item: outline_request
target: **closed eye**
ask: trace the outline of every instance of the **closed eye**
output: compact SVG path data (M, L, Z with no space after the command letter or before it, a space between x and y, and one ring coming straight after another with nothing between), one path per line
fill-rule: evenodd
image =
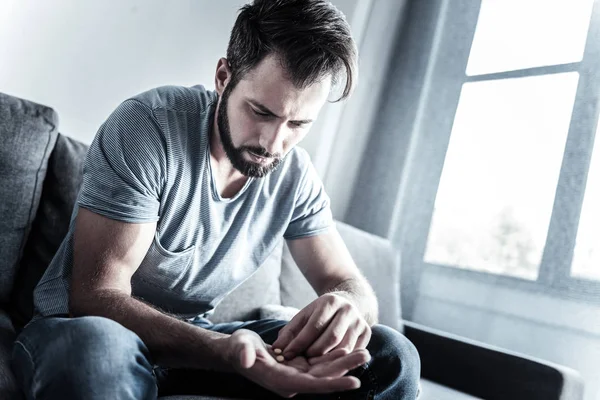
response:
M257 115L265 117L271 117L272 115L268 113L264 113L257 110L253 108L252 107L252 111Z

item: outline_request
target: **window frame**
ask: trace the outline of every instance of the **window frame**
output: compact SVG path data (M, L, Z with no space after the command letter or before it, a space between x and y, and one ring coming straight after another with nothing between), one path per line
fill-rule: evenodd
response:
M404 195L398 236L404 238L402 246L405 262L421 266L438 274L455 276L561 297L600 304L600 281L572 276L571 269L580 216L598 121L600 90L600 41L591 38L600 38L600 0L594 0L583 58L578 62L467 76L466 67L477 23L481 1L459 0L445 0L440 3L439 18L432 53L433 60L427 73L430 79L420 118L415 129L416 136L413 160L428 160L429 162L411 162L404 193L419 195ZM512 276L500 275L452 266L424 262L435 201L460 95L463 83L573 72L579 72L578 84L547 235L537 280L533 281Z

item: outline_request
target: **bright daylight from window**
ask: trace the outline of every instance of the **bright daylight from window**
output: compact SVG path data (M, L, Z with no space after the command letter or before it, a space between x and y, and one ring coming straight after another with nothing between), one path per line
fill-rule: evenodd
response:
M466 72L469 76L475 75L581 61L590 20L593 0L483 0Z
M504 78L463 83L435 205L424 262L536 280L545 244L579 77L577 72L546 74L542 71L521 78ZM591 14L592 1L518 0L483 0L466 73L470 76L581 61ZM590 221L599 220L600 184L588 187L586 213L590 226L582 224L576 262L578 274L591 274L592 264L598 265L600 261L600 248L591 242L600 236L600 229ZM600 178L600 166L596 165L594 171L596 183Z
M444 264L531 279L535 279L545 242L574 100L578 77L577 73L560 74L495 81L467 83L463 87L437 196L425 261L436 264Z

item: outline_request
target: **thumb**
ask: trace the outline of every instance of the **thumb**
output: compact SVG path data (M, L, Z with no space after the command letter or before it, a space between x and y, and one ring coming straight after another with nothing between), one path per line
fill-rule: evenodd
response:
M240 367L244 369L248 369L255 365L256 357L256 351L252 343L244 341L240 343L238 350L238 354L237 354Z

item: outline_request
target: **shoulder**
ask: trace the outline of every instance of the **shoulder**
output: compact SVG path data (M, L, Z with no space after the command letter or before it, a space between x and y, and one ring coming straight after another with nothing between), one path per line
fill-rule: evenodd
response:
M322 185L321 179L312 163L309 153L304 149L300 147L296 147L290 150L281 163L274 171L266 177L266 184L275 188L286 188L295 192L300 192L308 188L312 188L316 186Z
M216 92L207 90L201 85L189 87L169 85L155 88L144 92L130 98L129 100L134 100L144 105L152 110L161 109L183 112L199 113L209 108L217 100L217 96Z

